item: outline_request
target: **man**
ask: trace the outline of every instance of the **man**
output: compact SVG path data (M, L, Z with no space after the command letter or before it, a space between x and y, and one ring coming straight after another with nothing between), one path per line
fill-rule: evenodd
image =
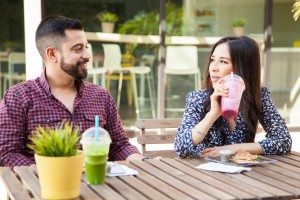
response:
M82 23L79 20L67 18L62 16L52 16L42 20L36 31L36 46L43 59L45 67L41 76L34 80L30 80L26 82L18 84L10 88L0 103L0 166L7 166L11 167L21 165L30 165L34 163L34 159L32 153L27 149L28 137L38 125L45 126L55 127L63 120L69 120L75 125L81 125L81 133L88 128L94 126L94 119L95 115L100 115L100 125L106 129L110 134L112 141L110 148L109 160L141 159L143 156L139 154L137 148L129 143L128 138L123 128L113 100L108 91L96 85L89 83L84 83L82 80L87 77L87 63L90 59L87 49L87 40Z

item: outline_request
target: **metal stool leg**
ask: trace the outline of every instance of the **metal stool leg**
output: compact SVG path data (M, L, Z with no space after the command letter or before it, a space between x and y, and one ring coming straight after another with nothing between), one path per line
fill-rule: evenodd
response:
M120 72L119 79L118 87L117 102L117 110L119 110L120 106L121 93L122 85L123 76L123 72Z
M156 118L155 108L154 101L154 97L153 93L152 84L150 79L150 75L148 74L145 76L147 77L147 81L149 93L150 102L151 106L152 117L153 119Z
M134 95L135 107L137 119L140 119L140 115L139 104L137 91L136 76L136 75L133 71L132 75L132 79L133 91Z

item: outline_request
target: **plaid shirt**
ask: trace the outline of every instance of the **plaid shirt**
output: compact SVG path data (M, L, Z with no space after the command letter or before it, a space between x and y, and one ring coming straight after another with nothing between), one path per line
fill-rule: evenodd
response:
M89 83L85 83L81 81L76 82L78 92L74 102L74 109L73 114L69 112L65 105L60 102L52 95L44 72L41 76L34 80L30 80L16 85L9 89L0 103L0 166L7 166L11 167L21 165L30 165L34 163L33 153L25 146L29 142L28 137L38 125L45 126L54 127L64 120L72 121L74 125L81 125L81 133L94 125L94 116L99 114L101 127L105 128L110 134L112 141L110 148L109 160L124 160L130 155L134 153L139 153L136 147L129 143L127 135L122 126L121 121L116 109L114 101L108 91L96 85Z

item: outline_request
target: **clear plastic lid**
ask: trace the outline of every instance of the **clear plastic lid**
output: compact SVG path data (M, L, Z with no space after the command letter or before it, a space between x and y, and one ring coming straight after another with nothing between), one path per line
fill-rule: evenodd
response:
M91 127L85 131L84 132L80 141L81 144L83 145L87 143L94 142L109 143L109 144L111 143L111 139L109 133L104 129L100 127L98 129L98 133L96 133L95 127ZM98 135L97 137L96 139L96 135Z

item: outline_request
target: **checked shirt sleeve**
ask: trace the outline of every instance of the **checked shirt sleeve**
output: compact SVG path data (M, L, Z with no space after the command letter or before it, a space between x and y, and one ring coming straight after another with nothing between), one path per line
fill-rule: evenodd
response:
M138 149L136 147L129 143L129 140L127 134L123 128L120 117L118 113L114 102L113 99L109 93L107 93L107 99L106 97L107 102L106 104L107 122L106 129L110 134L111 140L112 138L112 143L110 147L109 160L126 160L126 158L130 155L135 153L139 153Z
M26 106L28 103L28 98L26 98L26 92L21 92L21 90L17 90L16 87L12 87L6 94L0 103L0 166L8 166L12 168L15 166L32 165L34 162L31 156L26 151L26 142L27 138L26 127Z

